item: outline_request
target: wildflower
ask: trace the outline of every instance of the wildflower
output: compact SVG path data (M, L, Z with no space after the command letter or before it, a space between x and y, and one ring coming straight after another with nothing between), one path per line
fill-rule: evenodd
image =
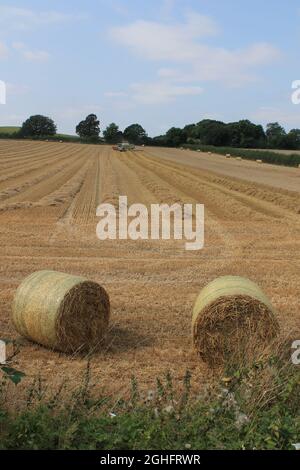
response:
M241 430L240 429L249 422L249 419L247 415L238 411L236 411L235 416L235 424L237 428L237 429Z
M165 407L164 410L165 413L170 414L174 412L174 407L171 405L169 405Z

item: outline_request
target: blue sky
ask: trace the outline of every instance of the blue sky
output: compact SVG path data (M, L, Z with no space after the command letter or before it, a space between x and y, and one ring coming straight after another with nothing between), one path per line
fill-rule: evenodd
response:
M101 0L44 1L30 0L6 2L0 1L0 79L7 83L7 105L0 105L0 125L18 125L31 114L43 114L51 116L56 122L60 132L74 133L75 125L88 114L94 111L100 119L102 129L113 120L121 129L134 122L140 122L151 136L163 133L171 126L180 126L206 118L220 119L226 122L246 118L261 124L277 120L287 128L300 127L300 107L291 103L291 83L300 78L299 63L300 37L300 1L256 0L173 0L129 1Z

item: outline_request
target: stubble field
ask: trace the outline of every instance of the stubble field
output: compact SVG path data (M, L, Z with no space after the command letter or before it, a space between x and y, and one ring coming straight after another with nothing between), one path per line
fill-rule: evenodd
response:
M175 379L182 379L188 369L192 374L192 387L196 394L211 380L212 372L194 353L191 346L191 313L195 299L201 288L217 276L229 274L249 277L261 286L276 307L283 334L300 330L299 300L300 296L300 170L227 160L223 157L170 149L148 148L122 153L115 152L109 146L99 146L40 142L0 141L0 336L21 341L21 350L12 365L26 373L25 384L38 374L49 389L55 389L65 380L72 387L77 385L86 367L86 358L69 356L49 350L19 337L10 321L11 304L15 290L24 277L36 270L51 269L84 276L102 284L110 295L112 309L110 330L101 353L94 354L91 359L92 378L97 388L116 398L128 394L132 374L136 377L142 389L150 390L157 378L169 370ZM126 195L131 203L205 203L205 248L200 251L185 251L183 241L99 241L96 236L96 206L102 202L118 204L118 195Z

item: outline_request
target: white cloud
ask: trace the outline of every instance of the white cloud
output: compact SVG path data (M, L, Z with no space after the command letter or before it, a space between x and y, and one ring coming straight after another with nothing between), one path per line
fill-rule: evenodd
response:
M104 96L112 98L118 98L117 103L120 105L127 107L128 105L132 107L134 103L143 104L151 104L164 103L172 101L179 96L198 95L202 93L203 89L198 86L187 86L172 84L167 80L158 80L153 82L135 83L131 84L128 93L120 91L113 91L104 93Z
M144 58L155 60L187 61L194 60L198 53L198 45L196 41L199 38L216 34L218 30L216 23L208 17L194 13L188 13L186 16L186 22L181 24L169 25L169 24L139 20L126 26L113 28L111 32L111 37L116 41L127 47Z
M279 58L281 54L279 50L273 46L267 43L258 43L252 45L246 49L241 51L238 55L239 61L247 66L255 66L267 64L272 62Z
M16 50L22 51L23 50L27 47L26 46L23 42L17 41L19 42L14 42L12 43L12 47Z
M265 124L271 122L277 122L291 127L295 127L299 128L299 110L300 106L294 106L295 112L288 109L284 109L270 106L260 107L257 111L253 113L251 117L252 119Z
M159 61L168 62L168 67L159 70L159 76L164 77L168 76L173 80L180 82L193 82L203 80L214 80L224 82L230 85L238 85L257 79L252 69L272 62L280 56L280 51L270 44L264 43L253 44L246 48L233 50L206 44L204 39L219 32L218 26L212 18L191 12L185 16L185 21L181 23L171 24L160 22L152 22L140 20L124 26L113 28L110 33L113 40L126 47L131 51L144 59L158 62ZM176 64L176 70L169 66L170 63Z
M28 49L26 45L24 43L20 42L14 42L12 45L13 48L21 54L23 58L29 61L34 61L43 62L47 61L50 57L50 55L48 52L40 50L32 50Z
M7 28L21 30L27 30L35 27L64 22L74 20L78 20L86 17L85 15L79 14L67 14L55 11L37 11L30 9L2 5L0 8L0 24L2 24Z
M23 54L23 56L26 60L33 61L44 62L48 60L50 56L48 52L44 51L37 51L25 50Z
M132 93L132 97L136 102L144 104L156 104L163 103L171 101L180 96L197 95L201 94L204 90L200 87L196 86L183 86L173 85L168 82L156 81L158 82L146 83L137 83L131 85Z

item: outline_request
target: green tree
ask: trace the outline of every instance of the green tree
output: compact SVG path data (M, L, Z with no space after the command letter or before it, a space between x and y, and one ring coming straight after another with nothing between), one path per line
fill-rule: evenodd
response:
M300 149L300 129L293 129L286 135L285 142L285 148L288 149L295 150Z
M134 144L139 145L146 143L147 139L147 134L146 132L141 125L137 124L132 124L125 129L123 134L125 139L127 139L129 142Z
M229 140L228 144L234 147L249 148L261 147L265 147L266 141L266 137L262 125L257 125L248 120L241 120L238 122L231 123L227 125L229 133Z
M200 143L199 139L197 139L196 134L196 124L189 124L185 126L184 125L183 131L185 135L186 141L186 143L194 144L195 143Z
M174 147L178 146L186 142L186 134L182 129L174 127L172 127L167 131L166 136L166 141L167 145Z
M100 132L100 122L95 114L91 114L87 116L85 120L81 121L76 127L76 133L82 138L91 138L98 139Z
M166 135L160 135L152 138L148 143L149 144L156 146L167 146L167 140Z
M192 132L195 139L198 139L202 144L207 145L211 145L220 146L228 144L228 130L227 126L223 122L214 120L206 119L199 122L196 126Z
M196 124L190 124L186 125L183 129L183 130L185 133L187 138L191 138L195 137L194 134L194 132L196 128Z
M111 143L117 143L121 141L123 136L122 132L120 131L118 126L114 123L109 124L105 130L104 130L103 134L106 142Z
M40 115L35 115L29 117L22 125L20 131L20 135L24 137L32 137L51 136L56 134L57 129L55 124L53 120L48 117Z
M268 142L268 146L272 148L284 148L286 144L286 133L284 129L278 122L273 122L275 123L271 123L267 124L266 130L266 134Z

